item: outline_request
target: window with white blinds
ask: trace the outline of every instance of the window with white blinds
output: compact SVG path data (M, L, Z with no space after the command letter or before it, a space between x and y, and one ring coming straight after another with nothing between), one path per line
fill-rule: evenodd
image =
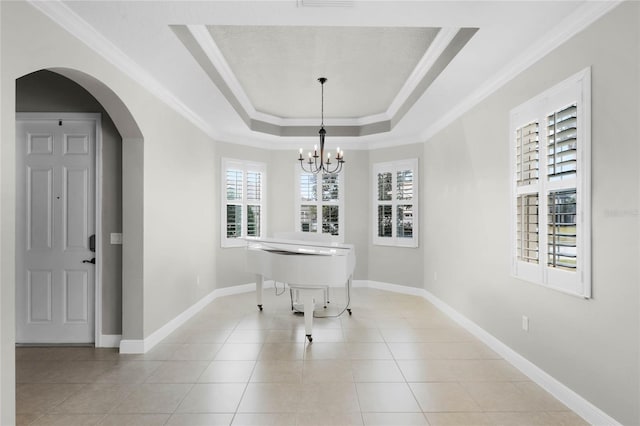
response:
M418 159L412 159L386 163L378 163L373 165L373 221L374 225L373 240L374 244L381 245L412 247L418 247L418 218L417 214L418 206Z
M296 191L297 195L296 212L296 231L329 234L336 242L344 242L344 174L321 174L305 173L296 163Z
M241 238L264 237L265 209L265 194L266 164L223 158L222 163L222 177L224 188L222 196L222 213L221 246L226 247L242 246L246 243Z
M590 208L590 69L586 69L511 111L512 211L512 274L519 278L587 298L591 296L590 271L591 267Z

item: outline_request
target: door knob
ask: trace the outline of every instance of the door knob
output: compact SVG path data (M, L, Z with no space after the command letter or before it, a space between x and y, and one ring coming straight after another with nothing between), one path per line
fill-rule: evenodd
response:
M86 259L81 262L83 263L88 263L95 264L95 258L91 258L93 259Z

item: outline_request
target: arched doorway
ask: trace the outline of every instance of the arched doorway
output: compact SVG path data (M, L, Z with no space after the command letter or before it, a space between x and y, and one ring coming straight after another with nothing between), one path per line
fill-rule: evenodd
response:
M93 76L74 69L57 68L48 70L65 77L83 87L104 109L111 119L121 137L122 149L122 232L127 235L122 248L124 261L122 267L122 312L121 317L123 338L140 339L143 333L142 266L143 242L142 238L143 220L143 136L136 122L128 108L115 92ZM3 153L3 189L3 235L11 235L3 241L2 258L3 278L3 297L0 311L2 343L0 367L3 378L0 393L2 420L11 422L15 415L15 367L13 354L15 322L15 301L12 297L15 293L15 262L14 237L15 227L10 226L15 222L15 188L9 188L15 185L15 153L9 141L15 138L15 132L11 130L3 131L5 138ZM10 105L16 100L11 89L4 93ZM4 120L11 120L13 113L3 113ZM10 121L4 121L6 130L10 125Z
M55 72L41 70L19 78L16 82L16 112L19 125L17 131L17 193L18 199L17 234L16 343L94 343L98 347L116 346L122 333L122 248L121 244L122 226L122 138L106 110L89 92L73 81ZM65 172L65 179L90 179L89 191L79 191L80 203L74 203L73 194L59 194L51 207L54 213L47 218L57 229L48 249L33 247L26 251L26 227L43 230L49 228L25 217L45 219L36 209L42 203L26 201L39 193L46 196L33 181L42 176L42 165L67 162L76 172ZM42 140L45 127L52 150L38 152L27 148L25 131L32 132L37 129L35 140ZM62 227L63 215L73 218L74 209L66 206L79 205L86 211L87 221L66 220ZM61 139L70 132L82 145L68 153ZM79 173L78 163L82 158L77 148L82 148L84 157L92 156L87 173ZM61 250L62 236L81 237L59 256L54 255ZM51 187L61 187L61 170L50 168ZM78 127L84 123L92 129L98 126L98 135L94 129L88 138L79 139ZM27 273L26 269L33 269L34 264L43 263L55 268L49 272ZM64 263L63 258L69 258L74 273L69 274L54 270ZM59 309L51 309L52 305L61 305L64 299L72 321L61 321L68 316ZM32 162L36 164L39 171L28 167L35 179L26 179L26 170L20 170ZM76 294L85 297L65 297L64 293L75 289ZM81 202L85 195L92 195L90 205ZM45 321L30 321L30 316L45 317ZM93 264L79 262L85 258L98 260ZM37 232L29 232L37 247ZM76 310L69 302L80 304ZM49 277L43 284L42 277ZM31 206L26 214L27 205Z

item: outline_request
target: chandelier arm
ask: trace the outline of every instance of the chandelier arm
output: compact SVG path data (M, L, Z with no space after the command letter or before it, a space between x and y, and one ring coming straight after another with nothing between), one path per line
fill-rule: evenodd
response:
M327 170L329 174L339 173L342 169L342 165L339 161L334 167L333 170Z

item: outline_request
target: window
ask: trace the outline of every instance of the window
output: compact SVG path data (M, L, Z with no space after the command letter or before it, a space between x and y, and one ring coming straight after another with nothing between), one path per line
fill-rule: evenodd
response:
M223 184L222 203L223 208L222 215L221 245L225 247L244 246L243 238L259 238L265 235L264 227L265 221L265 192L266 168L265 164L222 158L222 180Z
M296 231L330 234L335 241L344 242L344 176L340 174L316 174L303 172L296 164L297 188L297 198Z
M515 277L584 297L591 296L590 270L590 69L586 69L513 110L511 115L512 213L512 272Z
M412 159L394 162L373 164L373 221L374 225L373 244L410 247L418 247L418 159Z

